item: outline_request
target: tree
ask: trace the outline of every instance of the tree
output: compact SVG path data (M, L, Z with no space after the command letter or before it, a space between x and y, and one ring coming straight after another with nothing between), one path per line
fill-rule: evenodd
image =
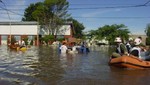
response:
M67 10L69 6L69 3L65 0L45 0L44 2L38 3L34 5L30 5L26 10L25 15L23 19L24 20L37 20L40 24L41 25L48 31L48 34L50 34L54 35L56 33L57 35L57 32L62 24L64 24L65 20L71 15L67 14ZM32 17L31 19L28 15L28 14L33 15L30 17Z
M129 35L130 32L127 28L126 30L127 27L126 26L122 24L118 25L116 24L112 24L114 25L106 25L102 27L100 27L95 31L93 31L90 33L95 35L97 39L102 40L100 39L105 39L109 41L111 43L113 43L115 39L115 38L119 36L120 37L124 40L127 40L129 37L128 33Z
M51 17L50 24L51 22L50 26L52 27L49 27L50 31L51 31L52 35L56 32L56 35L61 25L65 23L63 22L67 21L65 20L71 16L68 14L67 15L67 10L69 6L69 2L68 2L65 0L45 0L45 2L44 2L46 6L46 8L51 10L51 14L53 14L49 17Z
M146 45L150 45L150 24L147 24L147 26L145 30L145 32L147 36L146 41Z
M75 31L75 33L74 37L78 38L82 38L80 37L84 35L83 34L82 32L85 28L83 24L72 18L69 18L68 21L72 21L73 23L73 27Z
M22 19L22 21L37 21L32 15L32 14L37 8L40 4L43 4L41 2L37 2L39 3L32 4L31 3L29 7L25 9L24 16Z
M150 24L147 24L147 26L145 30L146 35L149 37L150 37Z

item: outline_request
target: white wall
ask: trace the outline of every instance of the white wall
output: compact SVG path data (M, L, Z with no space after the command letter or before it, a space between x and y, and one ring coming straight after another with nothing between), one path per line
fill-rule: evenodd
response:
M69 25L64 25L58 30L60 31L56 34L59 35L71 35L71 26Z
M10 25L12 26L8 25L0 25L0 35L10 35L8 34L15 35L37 35L38 30L38 26L36 25Z

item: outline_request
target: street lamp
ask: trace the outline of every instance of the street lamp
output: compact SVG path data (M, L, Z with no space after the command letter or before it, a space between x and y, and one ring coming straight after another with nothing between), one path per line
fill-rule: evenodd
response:
M10 43L11 41L11 20L10 16L8 12L8 10L5 4L2 0L0 0L0 1L4 6L5 7L4 10L6 10L8 17L10 21L9 20L10 30Z

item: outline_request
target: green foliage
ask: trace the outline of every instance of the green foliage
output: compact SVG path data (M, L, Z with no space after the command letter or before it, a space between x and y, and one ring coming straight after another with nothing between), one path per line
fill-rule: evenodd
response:
M46 42L47 43L52 40L54 40L54 36L52 35L45 35L41 40Z
M146 41L146 45L150 45L150 24L147 24L147 26L145 30L145 32L147 36Z
M115 38L119 36L120 37L124 40L127 40L129 36L128 34L131 32L127 29L126 30L126 26L122 24L118 25L116 24L112 24L114 25L106 25L102 27L100 27L96 30L94 30L90 31L90 35L95 36L97 37L95 38L100 40L106 38L106 40L107 40L111 43L109 44L113 44L113 43L115 39Z
M13 36L11 36L11 43L13 46L16 42L16 38Z
M57 40L61 42L65 40L65 38L57 38Z
M150 37L149 37L147 38L146 39L146 45L150 45Z
M37 8L41 3L42 5L42 2L37 2L39 3L32 4L31 3L29 7L25 9L24 16L22 19L22 21L37 21L37 19L32 16L33 13Z
M33 45L33 41L32 39L30 45Z
M24 38L25 44L26 45L28 45L28 38Z
M149 37L150 37L150 24L148 24L145 30L146 35Z
M35 4L31 4L28 8L27 7L24 13L24 18L21 20L26 21L32 21L37 20L40 24L40 25L44 26L45 29L49 31L50 34L54 35L54 33L58 31L60 26L61 25L62 25L67 18L70 17L70 14L67 14L68 10L67 12L67 8L69 7L69 2L66 0L46 0L43 2L39 2Z
M76 20L72 18L68 19L68 21L72 21L73 23L73 27L75 32L74 37L79 38L81 38L83 35L82 31L85 29L84 25Z

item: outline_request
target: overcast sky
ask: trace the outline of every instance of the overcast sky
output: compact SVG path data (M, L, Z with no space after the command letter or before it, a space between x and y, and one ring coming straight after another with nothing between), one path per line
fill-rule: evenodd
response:
M69 8L68 13L70 13L73 18L77 20L81 23L86 27L85 31L87 31L93 29L93 30L103 26L106 25L119 24L123 24L127 26L128 28L132 33L133 34L145 34L144 31L148 23L150 23L150 10L149 12L150 6L150 0L67 0L70 4ZM31 3L35 3L44 0L2 0L3 2L4 3L0 3L0 21L8 21L11 19L11 21L21 21L21 17L22 18L24 13L24 9L28 7ZM9 11L4 10L6 7ZM9 14L9 16L7 15ZM10 15L10 19L9 18ZM147 6L144 6L145 5ZM7 13L8 11L8 14Z

